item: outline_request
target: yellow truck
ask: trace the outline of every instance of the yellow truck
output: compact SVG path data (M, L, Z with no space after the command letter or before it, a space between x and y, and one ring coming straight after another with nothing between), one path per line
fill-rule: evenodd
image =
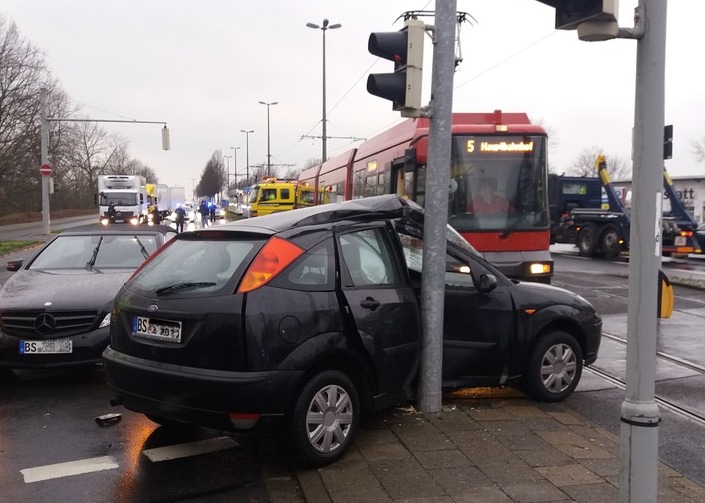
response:
M299 182L295 180L280 180L273 177L264 177L261 182L252 187L249 200L250 201L249 216L254 217L310 206L317 204L324 204L330 202L329 194L323 188L319 188L319 199L315 202L315 189L307 183Z

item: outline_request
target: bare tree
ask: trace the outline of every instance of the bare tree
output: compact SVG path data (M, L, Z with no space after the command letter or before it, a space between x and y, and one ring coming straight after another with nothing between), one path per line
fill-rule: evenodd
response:
M605 151L597 146L582 150L578 156L573 161L571 165L564 173L573 176L582 176L593 177L597 176L597 170L595 163L598 155ZM612 179L625 179L631 177L631 168L628 162L618 156L605 155L607 164L607 169L609 174Z
M37 210L41 207L40 176L38 172L39 160L39 96L41 87L48 87L52 84L42 53L20 35L17 25L0 14L0 211L4 213L14 211Z
M695 140L691 141L692 151L695 157L697 162L705 162L705 137L699 140Z
M221 192L227 185L227 173L223 161L222 151L216 150L206 164L201 175L201 179L196 188L197 195L204 197L213 197Z
M42 88L47 88L47 115L51 118L71 119L77 112L66 94L48 70L43 53L21 35L16 24L0 13L0 213L39 211L41 207L41 176L38 171L42 161L40 147L40 93ZM68 121L50 121L48 153L56 192L51 197L51 208L92 208L94 185L97 175L109 169L117 149L124 153L124 165L134 172L156 181L153 170L127 155L127 142L124 138L110 136L94 123L76 123Z

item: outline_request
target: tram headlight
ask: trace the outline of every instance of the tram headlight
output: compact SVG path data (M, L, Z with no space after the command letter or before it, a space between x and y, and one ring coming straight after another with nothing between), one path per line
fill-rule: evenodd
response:
M535 275L550 274L551 272L551 265L543 263L532 263L529 267L529 271L531 275Z

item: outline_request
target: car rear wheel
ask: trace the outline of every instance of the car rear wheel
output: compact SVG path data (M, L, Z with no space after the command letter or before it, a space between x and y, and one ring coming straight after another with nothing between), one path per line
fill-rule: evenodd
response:
M524 387L529 396L537 401L552 402L564 400L573 392L581 377L583 365L583 357L581 348L573 336L563 331L554 331L539 339L532 351L524 378Z
M310 379L299 394L292 413L291 424L293 445L298 455L307 463L313 466L320 466L335 461L343 455L351 443L359 424L360 404L358 392L352 380L344 373L333 369L319 373Z

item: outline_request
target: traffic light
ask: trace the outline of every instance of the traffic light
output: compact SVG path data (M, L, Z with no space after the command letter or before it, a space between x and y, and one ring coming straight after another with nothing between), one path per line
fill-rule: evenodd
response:
M555 28L569 30L576 29L580 23L591 21L616 21L618 6L618 0L539 0L540 2L554 7L556 11L555 22Z
M425 26L422 21L414 20L407 20L403 29L397 32L372 33L369 38L368 45L368 50L372 54L394 62L394 73L372 74L368 76L367 87L368 93L393 101L393 110L400 111L402 116L409 117L420 117L423 62L423 49L425 33Z
M664 128L664 159L672 159L673 146L672 142L673 140L673 125L666 125Z

